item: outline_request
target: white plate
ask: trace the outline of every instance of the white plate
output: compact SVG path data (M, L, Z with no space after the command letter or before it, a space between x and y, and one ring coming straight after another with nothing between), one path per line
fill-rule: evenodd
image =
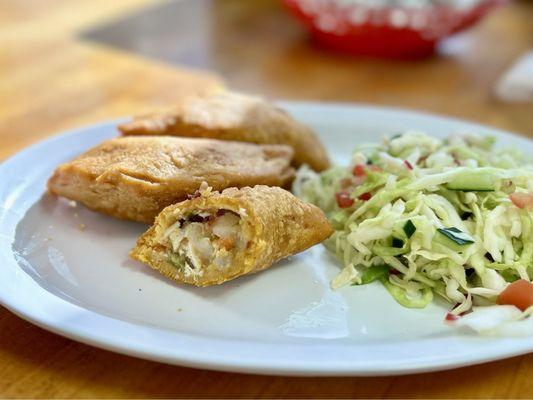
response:
M221 286L202 289L180 286L165 279L127 256L137 237L147 226L116 220L91 212L81 206L72 208L67 201L45 195L45 182L56 166L105 139L115 136L116 121L74 131L39 143L0 165L0 301L13 312L40 326L73 339L118 352L168 363L230 371L299 375L385 375L445 369L508 357L533 351L533 338L504 338L492 339L457 333L443 324L446 306L433 304L423 310L409 310L397 305L379 284L346 288L333 293L327 284L339 268L320 245L264 272L232 281ZM421 129L440 137L461 130L492 133L504 144L517 146L531 153L533 146L530 140L485 127L455 120L407 111L348 105L301 103L283 103L297 118L315 127L336 162L345 163L356 143L378 140L381 135L404 129Z

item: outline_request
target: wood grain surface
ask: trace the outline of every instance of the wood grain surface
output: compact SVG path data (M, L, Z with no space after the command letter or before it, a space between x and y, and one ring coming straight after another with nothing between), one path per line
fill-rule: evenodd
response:
M179 54L179 64L172 64L81 38L80 32L156 7L165 7L167 3L151 0L118 1L96 0L51 0L47 1L3 0L0 4L0 159L7 157L32 143L63 130L152 109L170 103L186 93L208 90L224 81L233 87L274 97L315 100L353 101L419 109L463 118L495 126L533 137L533 104L504 104L493 97L492 88L496 79L522 53L533 45L533 3L517 2L493 14L472 30L447 42L440 55L421 62L389 62L338 56L315 48L308 43L304 30L287 16L275 0L241 1L233 0L203 1L204 17L195 21L194 46ZM400 377L364 378L303 378L269 377L194 370L135 359L86 346L47 332L24 321L2 308L0 312L0 397L81 398L210 397L304 397L533 398L533 355L444 372ZM180 6L180 18L184 18L197 0L186 0Z

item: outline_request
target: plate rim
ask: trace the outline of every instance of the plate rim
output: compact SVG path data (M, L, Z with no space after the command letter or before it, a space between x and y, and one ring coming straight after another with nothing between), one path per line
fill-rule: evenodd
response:
M3 291L0 285L0 303L16 315L44 329L80 342L108 350L145 359L190 367L226 371L275 375L310 376L366 376L397 375L440 370L476 364L519 355L533 351L533 338L493 350L490 354L466 354L462 356L434 358L432 362L426 360L418 364L408 365L400 362L387 366L378 363L372 367L365 363L333 361L328 363L294 360L292 362L271 360L262 364L252 359L226 360L218 354L199 356L197 352L184 351L176 353L176 351L165 353L160 348L157 352L153 346L133 347L131 342L124 343L95 335L88 326L77 330L75 325L69 325L52 315L45 315L24 307L23 302ZM410 117L437 119L443 123L450 122L463 125L468 125L473 129L489 130L505 137L509 135L525 140L531 140L526 136L462 119L396 107L386 107L355 103L299 101L280 101L279 104L288 108L299 109L313 107L354 109L403 114ZM40 141L5 159L0 165L0 177L12 165L47 146L51 146L63 140L83 134L87 130L105 129L127 119L117 118L103 122L67 130ZM73 312L83 313L92 318L115 321L124 329L139 328L146 331L146 326L118 320L112 318L69 302L56 296L40 286L28 275L23 273L45 297L52 297L47 300ZM0 243L0 260L11 264L15 268L20 268L13 253L11 241L3 240ZM171 332L171 336L193 343L198 340L185 333ZM0 198L0 227L4 227L7 208L3 207L4 201ZM156 330L160 333L165 330L149 326L148 331ZM249 342L256 347L259 342ZM364 347L369 348L373 346L365 343ZM0 238L5 233L0 230ZM291 348L297 344L290 344Z

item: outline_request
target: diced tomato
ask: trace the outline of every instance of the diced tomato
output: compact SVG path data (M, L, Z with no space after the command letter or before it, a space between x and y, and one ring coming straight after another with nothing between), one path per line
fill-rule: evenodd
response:
M409 161L405 160L404 159L404 163L409 170L413 170L413 166L412 165Z
M462 312L457 315L452 313L453 312L448 312L446 315L445 320L449 322L452 322L458 319L463 316L467 313L467 311L463 311L465 312ZM460 304L461 303L457 303L453 308L454 309L456 309Z
M447 313L445 319L445 320L450 322L455 321L460 318L458 317L460 316L455 315L451 313Z
M353 168L352 173L353 175L358 177L365 176L366 176L365 167L367 167L363 164L358 164Z
M389 274L392 275L399 275L400 273L401 272L393 268L390 268L389 270Z
M337 203L340 208L347 208L353 205L354 203L354 199L350 198L350 195L348 191L340 191L335 194Z
M521 193L517 192L510 195L509 196L514 205L518 207L518 208L525 209L531 211L533 211L533 193Z
M365 201L367 201L371 199L372 195L370 192L366 192L359 196L359 199Z
M498 296L497 301L498 304L507 305L513 305L522 310L525 310L529 307L533 305L533 284L523 279L520 279L508 285L506 289Z

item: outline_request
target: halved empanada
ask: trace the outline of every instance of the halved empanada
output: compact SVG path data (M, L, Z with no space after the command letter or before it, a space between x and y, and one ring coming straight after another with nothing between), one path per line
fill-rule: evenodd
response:
M145 263L162 274L179 282L200 286L219 284L234 278L268 268L279 260L304 250L326 239L334 232L322 211L313 205L303 202L282 188L259 186L238 189L232 188L220 192L211 192L210 188L201 190L197 197L165 208L156 219L155 223L139 240L130 254L134 258Z

